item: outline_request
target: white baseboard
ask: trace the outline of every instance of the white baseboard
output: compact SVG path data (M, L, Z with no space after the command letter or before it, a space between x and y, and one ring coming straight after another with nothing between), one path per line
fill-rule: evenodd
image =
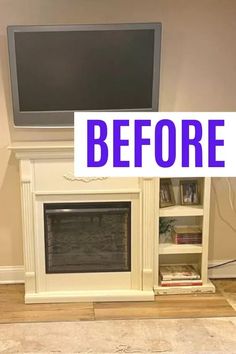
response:
M7 284L24 283L24 266L0 266L0 284ZM210 279L229 278L236 278L236 261L235 263L231 263L223 266L211 269L208 270L208 276ZM209 261L209 267L217 265L225 262L228 260L216 260L212 261Z
M210 279L229 278L236 278L236 262L232 263L230 263L225 265L219 266L221 267L213 268L208 270L208 276ZM208 267L209 265L209 267L217 265L228 261L226 260L215 260L213 261L209 261Z
M24 283L24 267L22 266L0 266L0 284L7 284Z

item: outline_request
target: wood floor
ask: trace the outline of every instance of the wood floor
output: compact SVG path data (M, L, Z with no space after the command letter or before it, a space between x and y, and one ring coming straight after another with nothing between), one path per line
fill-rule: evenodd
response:
M74 303L52 304L24 304L24 286L20 284L16 285L0 285L0 323L29 322L66 321L91 320L122 319L173 318L187 318L210 317L236 316L236 312L231 306L223 294L217 290L216 294L177 295L172 295L158 296L154 302L129 302L95 303Z

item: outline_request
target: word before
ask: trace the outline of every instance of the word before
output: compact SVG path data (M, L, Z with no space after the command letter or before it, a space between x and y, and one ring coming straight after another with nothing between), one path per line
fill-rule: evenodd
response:
M87 120L87 167L103 167L108 161L109 157L109 153L112 153L112 162L114 168L120 167L125 168L130 167L130 161L125 158L125 149L122 157L122 148L130 145L129 139L122 138L122 131L130 126L130 121L126 119L120 120L113 120L112 128L107 125L105 120ZM176 127L173 121L168 119L163 119L158 121L153 128L150 119L148 120L134 120L132 123L133 130L131 132L134 137L134 144L132 148L134 156L134 167L142 167L143 163L143 146L151 146L150 153L154 154L156 164L160 167L167 168L173 166L176 160L177 140L176 133ZM203 149L201 143L203 134L203 130L201 122L197 120L183 120L181 124L181 167L190 167L190 148L194 147L194 163L195 167L203 167ZM216 138L216 132L217 128L224 126L224 120L209 120L207 133L208 137L208 167L224 167L226 162L217 160L216 147L224 145L224 140ZM154 142L151 138L153 132L150 130L149 137L144 137L143 130L144 126L154 129ZM108 134L111 134L113 143L112 149L109 149ZM190 136L190 128L194 128L194 137ZM96 160L95 153L96 149L99 149L99 156ZM167 148L167 158L164 158L164 149ZM164 130L167 129L167 136L164 140Z
M235 132L236 128L236 112L75 112L74 138L75 142L74 167L74 175L80 177L192 177L230 177L236 176L236 160L235 156L236 146Z

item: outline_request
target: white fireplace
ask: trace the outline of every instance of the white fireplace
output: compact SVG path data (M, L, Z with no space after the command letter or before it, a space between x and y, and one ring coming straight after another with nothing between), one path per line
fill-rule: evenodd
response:
M76 301L146 301L154 299L153 285L154 233L155 228L154 207L155 203L154 182L152 178L109 178L105 177L93 178L76 178L73 174L73 143L69 142L35 143L14 143L11 148L20 162L20 177L22 201L22 215L24 250L25 282L25 303Z

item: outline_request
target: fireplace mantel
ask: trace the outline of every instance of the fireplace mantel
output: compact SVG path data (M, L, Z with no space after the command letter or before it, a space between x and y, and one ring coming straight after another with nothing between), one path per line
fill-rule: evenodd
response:
M74 149L74 145L73 141L50 141L40 142L42 141L37 142L37 141L30 142L15 142L8 148L13 151L18 159L22 160L23 159L28 159L33 160L33 159L56 158L61 158L65 157L69 158L73 158Z
M14 153L20 164L20 174L22 209L23 241L24 245L25 283L25 299L26 303L82 301L149 301L154 299L153 282L153 267L155 228L155 184L153 178L116 178L102 177L94 178L74 177L73 172L73 141L58 141L56 142L30 142L14 143L10 148ZM43 203L113 202L114 201L127 201L131 203L131 271L122 273L116 272L101 273L51 274L46 274L45 265L45 249L43 217Z

